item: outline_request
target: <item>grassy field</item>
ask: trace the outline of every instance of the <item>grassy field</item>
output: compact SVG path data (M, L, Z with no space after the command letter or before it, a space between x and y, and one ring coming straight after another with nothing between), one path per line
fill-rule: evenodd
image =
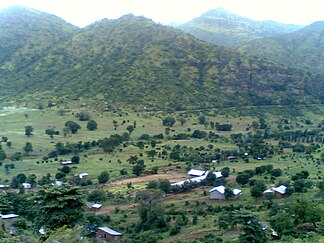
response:
M111 154L105 153L101 148L97 147L79 153L81 163L71 166L72 171L67 178L72 178L83 172L89 173L89 178L93 180L93 185L83 187L87 193L95 189L101 189L114 195L123 195L103 202L104 208L98 214L111 214L112 226L124 227L125 222L129 223L138 221L137 205L132 198L140 190L145 189L148 182L154 180L167 179L174 183L188 178L187 173L188 165L187 161L177 162L168 159L156 158L152 160L148 158L146 152L153 149L149 142L145 141L145 148L141 149L135 146L140 136L144 134L155 135L162 133L165 138L158 140L154 149L161 151L166 147L173 147L177 145L195 148L203 147L207 153L215 149L226 150L237 150L238 146L231 141L230 135L237 133L257 132L250 127L254 121L258 121L258 117L210 114L205 115L208 121L233 124L233 129L229 132L219 132L203 125L198 122L199 113L181 112L170 114L178 120L172 128L169 135L165 136L165 128L162 124L162 119L169 115L159 112L136 112L132 111L100 112L91 109L87 109L91 116L98 124L98 129L90 132L86 127L88 121L79 121L75 116L80 110L66 110L62 116L57 108L42 110L15 108L0 111L0 137L7 137L13 146L8 147L5 142L1 142L3 150L7 153L7 157L0 168L0 184L10 184L12 177L20 173L28 175L35 174L38 180L48 173L54 178L61 166L59 160L70 160L73 154L60 156L56 159L43 160L43 157L53 150L56 143L61 142L65 144L90 141L106 138L113 134L121 134L127 132L127 126L136 124L135 130L131 133L130 140ZM306 169L310 174L310 179L317 182L323 178L324 164L318 162L323 152L323 144L311 156L303 153L297 153L275 154L262 160L253 159L250 155L248 164L243 159L233 160L223 159L209 168L213 170L220 170L225 167L230 167L230 176L227 180L230 186L242 189L242 193L239 199L227 201L209 200L208 193L211 187L198 188L188 192L174 195L167 195L163 200L166 210L181 211L188 212L189 223L178 234L170 237L169 232L160 234L166 242L189 241L209 233L216 235L221 235L223 239L236 239L240 231L234 230L227 232L221 231L217 225L217 214L206 215L206 213L198 214L198 224L192 224L192 210L199 212L206 211L208 206L227 205L251 205L257 208L263 205L262 201L250 197L250 186L240 186L235 180L238 173L247 170L253 170L258 166L271 164L275 168L280 168L284 173L274 181L269 175L260 175L253 178L264 180L268 188L288 180L295 174ZM293 129L317 129L319 124L324 120L322 113L307 113L305 117L266 116L271 129L276 129L283 119L288 120L288 125ZM144 160L148 174L154 167L158 167L158 174L137 177L132 174L132 165L126 160L135 155ZM221 136L216 142L205 139L198 139L172 140L173 136L180 133L190 134L196 130L216 133ZM69 134L65 137L62 131L66 122L71 120L80 124L81 128L76 134ZM295 194L289 198L287 202L292 202L302 197L315 198L318 190L314 187L305 194ZM108 171L110 175L110 181L104 185L97 185L97 177L103 171ZM16 152L20 152L24 155L21 161L10 161L10 156ZM33 150L29 155L25 154L23 147L26 142L32 142ZM49 128L57 129L61 133L53 138L44 132ZM258 214L263 223L269 225L266 209ZM25 125L34 127L33 135L28 138L25 134ZM16 168L5 170L5 164L14 164ZM278 141L269 139L267 143L277 146ZM186 123L182 126L179 121L180 117L185 117ZM122 168L127 171L129 175L121 175ZM305 119L309 119L313 122L307 125ZM114 119L118 124L117 129L113 123ZM281 204L284 199L275 199ZM171 225L176 222L171 219ZM212 149L207 148L212 145Z

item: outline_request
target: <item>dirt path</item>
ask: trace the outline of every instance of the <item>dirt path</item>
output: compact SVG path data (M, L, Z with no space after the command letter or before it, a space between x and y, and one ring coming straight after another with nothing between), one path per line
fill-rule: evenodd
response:
M184 180L189 178L187 174L153 174L155 175L150 175L138 177L128 178L123 179L115 181L105 185L105 188L109 188L123 185L127 185L126 184L131 182L133 184L139 183L152 181L162 179L166 179L170 181L172 183Z

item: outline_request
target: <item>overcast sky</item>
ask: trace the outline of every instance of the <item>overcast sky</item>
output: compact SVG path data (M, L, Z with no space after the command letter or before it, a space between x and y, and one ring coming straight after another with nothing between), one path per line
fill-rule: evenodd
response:
M15 5L23 5L56 15L77 26L83 27L103 18L115 19L125 14L132 13L136 15L142 15L155 21L165 24L173 22L183 23L201 15L211 9L222 7L242 16L257 20L273 20L279 22L286 23L307 25L319 20L324 20L324 0L0 0L0 9Z

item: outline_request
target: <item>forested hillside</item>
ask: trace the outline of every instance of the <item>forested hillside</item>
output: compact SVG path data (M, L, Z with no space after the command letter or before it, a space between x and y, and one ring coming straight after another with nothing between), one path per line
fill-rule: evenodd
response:
M292 33L281 35L276 37L260 39L249 42L238 49L246 53L270 59L280 63L298 68L303 68L309 71L323 74L324 66L324 21L318 21L298 31Z
M295 25L283 24L272 21L255 21L235 14L221 8L217 9L211 10L187 23L177 26L179 28L187 33L191 34L198 38L213 44L228 47L236 47L254 39L259 39L259 38L276 36L285 33L289 33L298 30L302 26Z
M0 39L4 40L8 36L15 36L19 25L24 38L13 48L6 48L2 55L0 83L2 96L21 97L31 94L50 99L57 97L68 100L83 98L88 99L99 98L111 103L146 106L153 109L173 108L180 109L251 105L292 104L308 102L319 102L323 94L320 87L321 78L254 57L249 58L245 55L206 43L171 27L165 27L145 18L126 15L117 20L103 20L79 30L57 18L29 9L14 9L13 16L21 11L27 18L13 22L11 28L2 28ZM1 16L0 22L4 25L10 16L6 10ZM45 28L50 21L51 28ZM28 21L38 18L38 21Z

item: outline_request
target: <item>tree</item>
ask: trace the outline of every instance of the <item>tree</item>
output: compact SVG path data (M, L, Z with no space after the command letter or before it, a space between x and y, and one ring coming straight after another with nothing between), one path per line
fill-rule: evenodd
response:
M229 188L226 187L225 190L224 194L225 198L225 199L229 199L233 197L234 195L233 190Z
M242 229L243 233L242 232L239 238L239 242L260 243L268 242L267 236L266 236L258 219L253 213L244 209L235 212L233 216L233 220L232 223L234 225L240 225Z
M90 114L87 112L82 111L82 112L77 113L75 116L81 121L89 121L90 119Z
M151 150L146 152L148 157L152 159L153 161L154 159L157 154L156 150Z
M71 162L75 164L79 164L80 162L80 157L76 155L71 158Z
M33 221L34 226L38 229L42 227L53 230L61 227L66 226L70 228L74 227L77 223L82 222L84 214L85 204L83 200L84 196L79 189L80 188L69 186L62 186L58 187L53 187L39 190L36 194L33 201L35 201L34 207L35 213Z
M162 120L162 122L163 126L167 126L170 127L174 125L176 121L175 118L174 118L170 116L167 117Z
M278 212L277 213L277 214L271 218L270 222L271 226L279 235L279 237L284 236L282 235L287 235L292 233L294 226L292 217L290 213L283 210Z
M183 126L187 121L184 117L180 117L179 120L180 124Z
M255 182L253 187L251 189L251 196L256 198L256 199L262 196L264 191L266 190L266 184L265 186L264 182L258 180L258 181Z
M200 124L204 125L206 122L206 117L202 115L201 116L200 115L198 119L199 123Z
M34 135L32 133L34 129L32 126L25 126L25 135L29 137L29 136Z
M161 191L151 190L145 190L137 193L136 197L139 203L140 228L144 230L155 229L163 230L168 228L168 226L167 222L165 218L164 209L162 203L162 199L163 195L162 195Z
M33 143L27 142L26 142L25 146L23 148L27 155L29 155L29 153L33 151L32 144Z
M6 159L7 155L4 150L0 149L0 161L4 161Z
M88 195L87 200L91 202L104 202L106 199L106 194L104 190L100 190L96 189L97 190L94 190Z
M93 120L89 120L91 121L88 121L87 125L87 129L91 131L98 129L97 128L97 122Z
M275 168L277 169L272 169L270 172L271 175L277 177L281 176L282 172L280 168Z
M236 178L236 182L242 185L244 185L248 183L249 182L249 178L250 178L248 174L244 173L239 174Z
M171 189L171 184L169 180L165 179L161 179L160 181L159 179L159 189L165 193L168 194L166 193L170 193Z
M132 173L136 175L137 176L141 175L144 171L145 167L146 167L144 163L144 160L140 160L133 166L132 171Z
M65 127L69 128L70 130L73 134L77 133L78 130L81 129L81 126L75 122L73 121L68 121L65 123Z
M107 171L103 171L103 173L102 171L98 177L98 181L100 184L104 184L109 180L110 176L108 172Z
M129 127L128 125L126 129L128 130L129 134L131 134L134 130L135 129L133 125L129 125Z

